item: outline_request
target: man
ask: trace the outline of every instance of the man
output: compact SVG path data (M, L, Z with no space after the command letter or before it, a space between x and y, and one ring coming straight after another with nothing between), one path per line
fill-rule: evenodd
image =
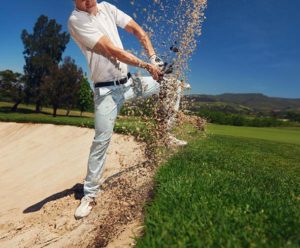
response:
M98 4L95 0L74 0L76 7L69 18L68 27L72 37L82 51L86 58L90 69L91 77L95 87L94 95L95 117L95 136L90 151L87 175L84 184L84 195L79 206L75 212L75 218L81 218L87 216L90 212L100 187L101 176L103 171L106 153L112 134L116 118L125 100L131 100L139 96L146 97L159 93L159 83L155 80L160 80L163 75L161 69L164 63L157 57L149 38L143 29L129 16L112 5L104 1ZM123 28L137 37L149 56L151 64L145 62L128 52L124 50L118 33L117 26ZM153 77L142 77L137 80L133 80L130 74L128 74L127 64L145 69ZM186 141L181 141L170 135L170 143L177 145L185 145ZM175 106L178 111L179 105L179 96Z

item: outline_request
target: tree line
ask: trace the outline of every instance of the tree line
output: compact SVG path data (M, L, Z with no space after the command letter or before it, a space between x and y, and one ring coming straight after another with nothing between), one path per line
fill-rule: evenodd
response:
M25 61L24 70L24 74L19 73L8 70L0 71L0 96L2 100L7 99L14 102L14 104L10 111L17 111L18 106L21 102L35 104L35 112L40 113L43 106L52 106L53 110L53 116L57 116L57 109L62 107L67 109L67 116L72 108L78 108L82 112L91 108L93 104L93 93L85 76L81 68L77 66L74 60L70 57L63 58L63 54L70 39L70 35L66 32L62 32L62 26L57 23L55 19L48 19L47 16L41 15L37 20L31 33L24 29L21 34L21 38L24 45L24 49L23 53Z
M206 119L210 122L225 125L242 126L263 127L289 126L289 123L278 119L274 117L256 117L250 118L246 116L239 114L230 114L217 111L205 110L201 110L197 112L197 115Z

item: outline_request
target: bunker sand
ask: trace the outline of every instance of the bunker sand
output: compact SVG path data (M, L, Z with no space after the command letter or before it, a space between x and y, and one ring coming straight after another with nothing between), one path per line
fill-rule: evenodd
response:
M124 247L129 246L134 243L132 237L139 234L141 230L142 208L151 191L154 170L144 166L144 145L135 141L133 137L118 134L114 134L109 148L104 175L107 180L103 185L103 191L97 199L97 204L90 216L84 219L77 221L72 217L82 195L82 185L86 170L89 151L94 134L93 129L45 124L32 124L0 123L0 173L1 177L0 184L1 189L0 194L0 247L85 247L96 242L97 246Z

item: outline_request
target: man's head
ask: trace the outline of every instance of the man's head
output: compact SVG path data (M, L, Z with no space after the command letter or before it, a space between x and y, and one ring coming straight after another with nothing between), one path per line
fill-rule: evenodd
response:
M97 5L97 0L73 0L75 4L77 9L82 10L80 11L91 12Z

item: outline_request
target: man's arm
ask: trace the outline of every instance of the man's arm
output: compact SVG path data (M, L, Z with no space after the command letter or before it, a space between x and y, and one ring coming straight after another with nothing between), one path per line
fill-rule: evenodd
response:
M149 58L154 55L155 55L155 52L149 37L145 31L144 31L132 18L126 26L125 25L125 30L130 33L131 33L136 37L137 37L140 42L146 51L149 57Z
M141 60L132 54L122 49L115 46L110 40L107 36L102 36L96 44L93 49L93 51L106 57L113 60L117 59L122 62L127 64L146 69L151 75L155 80L159 80L162 75L161 71L156 67Z

